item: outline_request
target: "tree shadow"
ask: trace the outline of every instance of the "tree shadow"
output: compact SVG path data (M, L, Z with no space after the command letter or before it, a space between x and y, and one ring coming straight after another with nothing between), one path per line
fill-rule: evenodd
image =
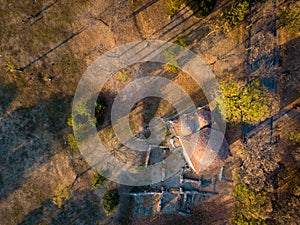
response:
M40 207L32 211L28 214L25 217L22 222L17 225L28 225L41 224L44 222L45 222L44 214L47 213L54 215L57 213L57 206L54 205L50 199L48 199L42 203Z
M66 122L67 116L70 110L70 105L71 97L58 94L30 108L21 107L11 113L1 120L2 128L0 131L0 141L1 153L2 155L0 159L0 172L2 179L0 194L0 200L6 199L10 194L22 186L29 177L27 170L33 167L38 168L50 160L53 155L65 148L62 137L63 131L66 127ZM52 142L55 140L61 140L58 145L53 150Z
M87 189L83 190L76 190L71 193L70 199L65 202L61 209L54 205L51 199L49 199L43 202L40 207L30 212L23 220L19 225L39 224L47 222L47 224L59 225L62 224L98 224L102 220L100 212L101 208L101 202L98 197L94 194L92 190Z
M65 203L60 211L57 216L52 219L51 224L55 225L66 224L97 224L101 221L102 217L100 213L101 207L101 202L97 196L89 189L83 190L77 190L73 192L71 198Z
M249 133L251 137L255 134L255 130L260 128L262 126L268 126L270 131L270 142L273 142L274 139L273 134L274 134L273 129L274 131L273 123L277 120L284 114L290 111L282 109L300 97L297 89L300 85L299 75L300 67L298 60L300 53L299 49L300 45L300 37L292 40L279 47L279 49L274 48L271 55L266 53L261 55L257 60L253 63L252 72L262 68L263 67L265 71L270 71L270 75L266 76L264 74L259 77L264 85L270 89L278 94L281 102L280 103L279 113L266 119L255 125L245 124L242 125L242 139L246 144ZM279 70L274 67L279 65L280 69ZM285 51L289 49L292 51Z
M6 83L4 78L2 77L0 77L0 115L1 116L5 114L7 109L8 109L9 105L18 95L18 89L16 84L14 83Z

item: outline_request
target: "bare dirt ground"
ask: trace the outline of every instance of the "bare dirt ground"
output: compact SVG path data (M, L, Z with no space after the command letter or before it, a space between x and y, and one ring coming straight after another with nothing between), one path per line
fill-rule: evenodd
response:
M101 198L104 191L117 185L111 183L92 192L92 173L77 149L76 151L67 146L67 135L72 131L65 124L71 112L71 103L77 84L86 68L101 54L121 44L146 39L174 41L180 36L185 37L189 48L200 55L208 63L218 79L223 80L230 72L242 77L247 57L246 53L248 33L247 24L243 23L227 33L221 28L223 24L217 21L219 13L218 8L209 16L202 19L194 17L189 9L184 6L172 19L168 18L164 0L139 0L135 1L119 0L76 1L56 0L37 1L31 0L13 2L2 0L0 8L0 104L0 224L117 224L119 220L123 223L142 224L200 224L222 224L228 221L228 212L232 206L231 185L220 186L220 196L210 200L194 210L192 216L187 218L173 215L138 219L129 217L127 209L130 205L126 196L131 188L120 186L121 202L117 213L113 216L106 216L101 205ZM171 79L184 88L196 103L205 101L200 89L192 79L182 72L177 75L166 72L161 65L142 64L134 65L123 74L116 74L102 90L110 106L115 95L129 82L145 73L156 75L160 74ZM168 114L172 108L168 103L154 99L146 99L132 112L132 127L135 132L140 131L153 115L159 116ZM60 185L70 185L79 174L69 199L60 210L52 201L54 190ZM293 50L299 46L299 37L292 36L286 37L283 30L278 43L286 51L292 52L291 59L297 61L299 52ZM299 66L299 63L283 58L284 67L289 68L291 64ZM10 61L18 71L9 71L6 65ZM225 1L219 4L220 9L229 2ZM293 89L289 89L285 95L289 96ZM230 174L231 165L225 173ZM237 162L233 159L228 166ZM135 114L139 111L144 114Z

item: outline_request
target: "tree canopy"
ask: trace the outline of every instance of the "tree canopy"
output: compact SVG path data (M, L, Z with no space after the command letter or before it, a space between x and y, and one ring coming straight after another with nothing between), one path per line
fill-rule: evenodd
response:
M118 193L117 189L114 189L107 191L104 195L102 200L102 204L105 212L108 214L112 213L117 206L118 206L120 199L120 197Z
M218 108L221 114L226 121L234 124L243 123L254 124L266 118L270 115L271 111L271 107L272 95L265 86L263 86L259 80L255 80L243 86L241 86L236 82L232 79L230 79L221 85L222 98L217 99L218 104Z

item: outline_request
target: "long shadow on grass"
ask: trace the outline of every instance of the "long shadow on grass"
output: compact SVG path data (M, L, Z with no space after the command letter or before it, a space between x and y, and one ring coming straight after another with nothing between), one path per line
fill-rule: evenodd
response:
M5 114L6 111L9 106L9 105L18 95L17 85L14 83L8 83L10 84L5 83L5 81L3 77L0 77L0 117ZM1 146L0 148L1 150Z
M28 177L26 171L32 167L38 168L46 162L49 161L52 156L65 147L62 133L66 126L67 115L69 114L70 109L71 97L58 94L33 107L27 108L21 107L1 120L2 128L0 131L0 148L1 152L0 163L0 174L2 182L0 184L0 200L6 199L10 194L22 186ZM52 143L55 139L60 145L53 149Z
M19 225L25 225L40 224L46 221L52 221L48 224L58 225L63 224L98 224L103 219L100 213L101 207L101 202L98 197L94 194L92 190L87 189L85 190L77 190L72 193L70 200L66 201L60 209L55 205L53 203L51 199L43 202L40 207L30 212L23 220Z

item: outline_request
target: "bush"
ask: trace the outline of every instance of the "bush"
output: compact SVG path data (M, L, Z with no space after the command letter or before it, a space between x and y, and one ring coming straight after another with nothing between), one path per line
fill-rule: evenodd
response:
M172 16L173 15L177 12L178 12L178 11L183 3L183 0L168 0L166 3L166 7L168 11L168 15Z
M179 45L183 47L187 47L186 43L186 39L183 37L178 37L176 41L174 43Z
M118 71L117 76L118 74L118 78L124 82L128 82L130 79L130 77L127 71L123 69L123 70Z
M98 98L95 104L95 116L92 116L91 112L88 111L87 105L85 101L79 101L78 103L75 107L75 112L67 121L67 125L73 128L73 130L77 131L79 134L76 140L74 134L70 134L68 137L68 141L69 145L73 148L77 148L79 143L85 139L86 139L88 134L86 133L84 127L89 126L96 124L97 127L101 126L104 120L103 119L103 115L107 106L107 105L104 98L98 97ZM75 116L76 126L73 125L75 125L73 121L73 116Z
M105 212L107 215L111 214L116 208L118 206L120 199L120 197L118 193L117 189L113 189L108 191L104 194L102 201L102 204Z
M69 185L67 185L59 184L55 189L53 195L53 199L52 197L53 204L57 205L58 208L61 208L65 201L69 200L72 189L73 188Z
M70 147L74 149L79 147L78 146L78 145L76 140L74 134L69 134L68 137L68 143Z
M300 10L298 9L283 9L280 14L279 18L280 22L280 24L286 28L289 33L299 32L300 26Z
M247 1L236 1L228 8L230 9L225 10L224 14L225 18L231 27L233 27L235 26L242 21L243 21L249 9L249 2Z
M108 179L100 174L98 172L94 171L93 180L93 188L97 188L105 184L106 183Z
M293 145L294 144L300 143L300 133L297 129L296 131L293 131L289 133L289 140L292 141Z
M6 65L7 69L8 68L10 72L15 72L16 70L16 69L12 62L7 62Z

